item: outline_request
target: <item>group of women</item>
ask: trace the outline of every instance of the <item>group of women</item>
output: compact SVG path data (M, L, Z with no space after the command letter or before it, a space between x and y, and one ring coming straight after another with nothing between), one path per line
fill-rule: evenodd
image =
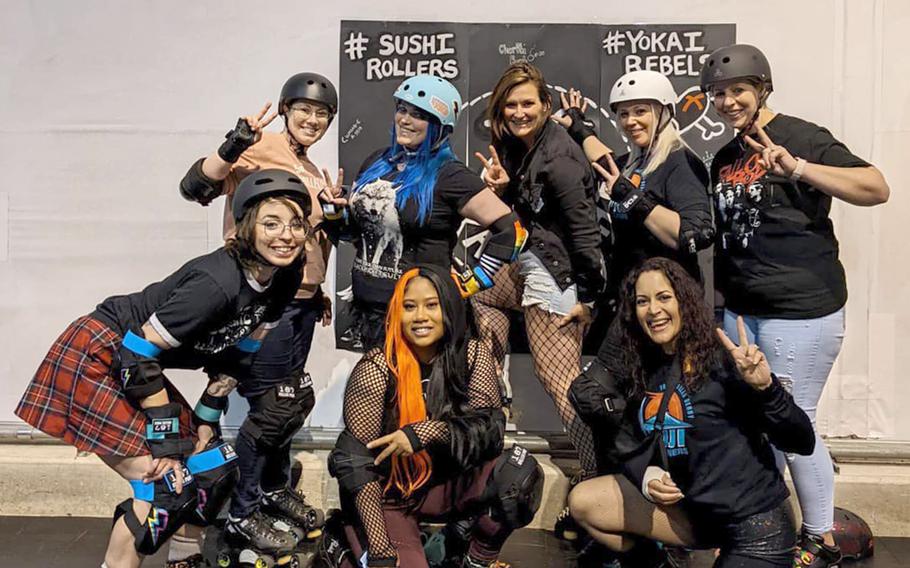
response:
M666 546L719 548L716 566L832 566L840 559L833 539L833 481L830 459L814 428L815 408L843 337L846 285L829 214L832 196L860 206L883 203L890 192L880 173L815 124L773 112L766 103L773 89L769 62L756 47L735 44L712 53L701 72L702 89L737 136L716 154L709 172L682 139L674 117L677 96L669 80L656 72L636 71L617 79L608 103L631 151L616 158L585 120L581 93L564 92L558 114L540 70L525 62L509 66L493 89L487 110L492 140L480 178L456 158L448 141L463 107L459 92L444 79L423 75L407 79L395 90L391 143L365 159L350 192L307 157L337 113L337 94L329 79L313 73L296 74L284 84L275 114L269 107L240 119L214 154L194 162L179 186L185 198L204 204L226 194L225 245L139 292L110 298L68 327L47 354L16 411L24 421L99 457L133 486L135 496L118 507L104 566L134 568L169 539L169 567L201 566L203 528L231 496L224 536L235 546L281 554L323 530L319 558L329 566L505 566L498 555L510 532L529 523L539 505L542 473L532 455L519 446L504 450L503 374L511 310L522 311L535 368L579 454L584 479L569 494L569 512L597 543L583 561L598 566L650 566L665 561ZM333 240L348 239L357 251L352 273L355 321L365 352L351 374L344 394L344 428L328 465L339 482L343 514L326 522L289 484L291 440L314 404L312 384L304 369L315 324L331 324L331 300L321 289ZM450 268L457 230L466 217L490 231L478 255L456 272ZM715 244L715 285L725 299L723 333L707 305L696 253ZM204 368L210 379L199 402L191 409L162 372L168 368ZM234 448L221 441L218 422L234 387L251 403ZM581 369L581 342L596 311L613 319L596 361ZM785 463L791 470L804 521L798 539L781 472ZM418 522L444 518L449 524L423 544ZM605 244L597 209L607 211L614 230ZM286 126L280 134L263 131L280 114Z

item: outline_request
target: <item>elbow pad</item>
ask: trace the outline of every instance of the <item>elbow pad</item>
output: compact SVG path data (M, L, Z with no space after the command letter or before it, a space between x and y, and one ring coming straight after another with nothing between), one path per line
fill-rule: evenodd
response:
M686 251L690 254L696 254L698 251L708 247L713 243L715 232L713 225L707 225L700 227L694 227L684 230L680 230L679 239L679 250Z
M452 417L446 420L449 428L450 438L450 452L453 459L464 467L476 466L499 455L502 451L504 443L505 423L505 416L500 408L487 408L477 410L468 415Z
M195 448L192 440L180 438L179 420L183 407L178 403L169 403L162 406L146 408L144 411L147 417L146 440L153 458L172 457L178 459L189 453Z
M120 378L125 398L138 407L139 403L145 398L160 391L165 388L165 378L157 358L161 351L159 347L131 331L127 331L118 354L120 358Z
M338 480L340 489L350 495L354 495L370 482L380 480L381 466L375 466L373 462L375 458L374 454L359 440L346 429L339 436L335 447L330 454L328 460L328 467L330 475ZM388 464L392 460L387 460L383 463Z
M197 202L203 205L207 205L214 199L221 195L223 191L223 181L214 180L205 175L202 170L202 164L205 158L201 158L193 164L179 184L181 196L190 201Z
M456 261L457 271L453 271L453 277L464 298L468 297L478 292L492 287L495 274L506 264L513 262L517 259L527 240L529 232L522 225L516 214L512 211L494 222L489 228L489 235L476 255L470 256L463 263Z

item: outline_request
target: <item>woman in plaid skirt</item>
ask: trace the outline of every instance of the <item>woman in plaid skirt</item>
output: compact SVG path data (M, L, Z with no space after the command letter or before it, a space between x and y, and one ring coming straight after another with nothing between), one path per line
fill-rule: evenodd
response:
M107 568L138 568L144 555L154 553L172 534L168 567L201 566L200 529L184 523L201 523L211 507L200 488L208 475L196 455L214 449L218 423L229 393L268 331L294 296L301 279L303 244L310 229L307 219L312 207L309 194L297 176L280 170L263 170L245 179L236 192L232 208L238 232L224 247L189 261L172 275L135 293L107 298L90 314L77 319L56 339L17 407L16 414L31 426L97 456L133 486L134 498L119 504L103 566ZM194 411L161 372L167 368L206 369L211 379ZM220 445L220 467L229 468L234 456L228 445ZM274 530L270 540L292 543L290 536Z

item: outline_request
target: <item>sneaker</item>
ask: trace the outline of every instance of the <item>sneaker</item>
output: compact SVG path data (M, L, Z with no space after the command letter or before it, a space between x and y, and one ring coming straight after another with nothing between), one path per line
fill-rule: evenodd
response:
M842 558L841 552L839 547L826 545L821 537L803 532L800 538L794 558L794 568L839 568Z

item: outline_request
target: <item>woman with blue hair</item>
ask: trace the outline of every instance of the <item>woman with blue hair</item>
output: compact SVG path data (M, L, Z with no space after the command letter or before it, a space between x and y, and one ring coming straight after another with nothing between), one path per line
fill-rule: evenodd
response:
M460 223L465 217L491 230L477 262L454 275L464 297L492 285L492 277L500 267L517 257L526 235L516 216L481 179L456 158L448 140L462 108L461 98L456 88L446 80L431 75L417 75L404 81L393 94L396 104L390 145L370 155L361 168L348 200L334 199L335 203L348 205L347 230L356 249L352 275L352 284L355 333L366 351L383 343L385 332L384 320L387 306L399 277L416 263L430 264L450 269Z

